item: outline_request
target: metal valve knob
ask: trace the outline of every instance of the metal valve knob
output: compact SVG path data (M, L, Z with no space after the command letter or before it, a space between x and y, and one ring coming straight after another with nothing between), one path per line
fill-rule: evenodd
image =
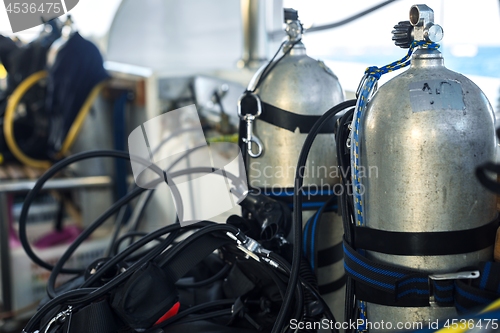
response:
M402 21L398 23L398 24L394 26L394 30L392 32L393 35L392 39L395 43L395 45L405 49L409 48L414 39L413 36L413 27L410 21Z

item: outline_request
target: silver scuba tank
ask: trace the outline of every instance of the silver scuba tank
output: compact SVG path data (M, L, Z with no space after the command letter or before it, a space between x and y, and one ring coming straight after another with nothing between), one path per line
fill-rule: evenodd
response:
M308 125L312 126L315 120L332 107L344 100L344 93L336 76L323 62L307 56L305 47L301 40L303 30L296 11L285 9L286 32L289 37L283 47L283 56L268 66L261 67L249 84L248 91L254 91L254 96L258 96L263 106L262 114L254 120L252 137L261 145L262 151L258 152L254 141L253 151L248 151L247 169L250 187L261 189L272 197L280 199L290 199L293 194L295 172L299 154L308 132ZM318 268L318 281L324 297L338 319L343 317L344 299L344 272L341 257L333 262L333 256L326 255L327 251L321 251L341 244L343 231L341 218L336 212L326 212L322 217L317 248L324 257L317 260L327 262L326 266ZM309 188L310 198L321 193L333 192L333 186L339 183L337 168L334 134L331 132L318 135L310 152L305 170L304 187ZM310 210L304 209L303 219L305 223L320 206Z
M411 68L381 86L368 103L366 111L360 118L359 135L360 166L366 170L376 168L376 173L367 173L360 179L364 192L362 196L364 226L378 230L411 233L446 232L475 229L489 223L496 217L495 195L484 190L474 175L475 168L484 162L494 160L496 143L493 109L482 91L469 78L445 68L443 57L439 51L420 48L413 53ZM467 253L444 255L396 255L367 250L366 257L379 262L430 273L449 273L465 267L477 265L481 261L492 260L492 247ZM454 307L438 307L430 300L429 307L397 307L368 303L366 309L368 322L423 322L456 315ZM441 28L433 23L433 10L424 5L414 5L410 12L410 22L413 27L412 37L416 40L440 41ZM402 36L396 25L395 40Z

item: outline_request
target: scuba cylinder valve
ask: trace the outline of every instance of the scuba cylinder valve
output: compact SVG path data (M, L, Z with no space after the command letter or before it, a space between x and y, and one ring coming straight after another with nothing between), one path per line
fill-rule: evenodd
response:
M323 62L307 56L305 47L301 40L303 31L297 12L292 9L285 9L286 32L289 38L282 44L282 56L261 68L252 79L247 90L240 100L240 115L241 119L240 136L244 144L242 150L247 152L247 170L250 186L271 197L291 205L292 201L295 171L300 151L309 130L323 113L344 100L344 93L336 76ZM315 249L325 253L320 259L321 268L313 267L317 273L320 291L331 308L336 318L342 318L344 294L343 287L344 272L342 265L341 241L343 232L340 216L331 211L323 214L321 227L315 227L319 241ZM339 182L334 141L333 124L330 125L317 138L310 152L304 175L305 196L304 201L304 221L308 220L333 193L334 187ZM333 250L338 248L339 256L330 256Z
M493 110L484 94L471 80L445 67L443 57L434 43L440 41L443 35L442 27L433 23L433 10L425 5L413 5L410 11L410 22L400 22L393 32L396 45L414 50L409 69L383 85L373 94L368 93L359 97L357 111L366 103L366 109L356 115L353 122L351 157L354 184L356 225L353 229L353 242L346 245L346 269L355 283L355 294L360 308L368 323L391 322L395 331L397 323L410 323L423 322L456 315L456 310L461 311L453 292L458 280L477 278L478 272L454 273L466 267L478 267L480 262L491 260L497 214L494 195L484 190L474 176L475 167L486 161L495 159L496 142ZM436 285L436 280L447 281L447 286ZM440 294L444 289L451 292L445 298ZM372 74L368 72L363 89ZM365 327L371 331L378 331L377 327ZM392 330L388 325L383 330Z

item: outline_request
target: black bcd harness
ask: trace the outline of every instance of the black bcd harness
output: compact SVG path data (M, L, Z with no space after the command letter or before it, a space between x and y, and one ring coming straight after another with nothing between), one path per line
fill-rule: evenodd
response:
M177 252L164 266L154 260L145 264L131 275L126 281L108 296L89 304L68 307L61 306L43 318L41 327L52 333L99 333L142 332L161 333L166 324L165 332L214 332L221 333L238 331L243 333L264 332L271 330L282 301L279 290L286 287L286 280L280 281L261 268L263 263L252 259L245 259L243 254L234 249L226 252L227 247L234 246L234 241L222 235L206 234L197 241ZM231 268L226 277L213 282L199 293L191 289L182 290L176 283L186 276L191 276L203 261L215 257L223 266L229 263ZM214 307L228 313L220 318L203 318L199 315L175 323L179 313L206 304L225 305L225 310L220 307ZM78 287L84 281L84 276L61 288L59 294ZM222 249L223 261L214 255L215 249ZM213 267L215 262L210 262L208 266ZM181 304L187 308L180 310ZM205 273L208 268L201 268Z

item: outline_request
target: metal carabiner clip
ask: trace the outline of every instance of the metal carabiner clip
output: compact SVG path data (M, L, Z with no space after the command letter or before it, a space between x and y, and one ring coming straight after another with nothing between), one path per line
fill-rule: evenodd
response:
M257 94L245 92L239 99L238 102L238 114L240 118L246 122L246 137L241 139L246 143L247 147L247 154L253 158L256 158L262 155L263 149L263 145L259 138L253 135L253 124L256 118L260 117L262 111L261 101ZM257 112L254 114L246 113L248 114L242 114L241 101L248 96L252 96L256 100L257 106ZM252 147L255 142L258 152L254 153Z
M256 158L262 155L263 150L263 146L262 143L258 137L253 136L250 138L244 138L243 140L247 145L247 152L252 158ZM255 143L257 147L257 152L253 154L253 148L252 150L253 143ZM247 129L248 131L249 124L248 122L247 125Z
M51 327L55 324L60 323L66 320L68 318L67 317L71 316L72 312L72 306L68 306L68 308L67 309L60 312L54 317L48 323L44 332L47 333L50 331Z

